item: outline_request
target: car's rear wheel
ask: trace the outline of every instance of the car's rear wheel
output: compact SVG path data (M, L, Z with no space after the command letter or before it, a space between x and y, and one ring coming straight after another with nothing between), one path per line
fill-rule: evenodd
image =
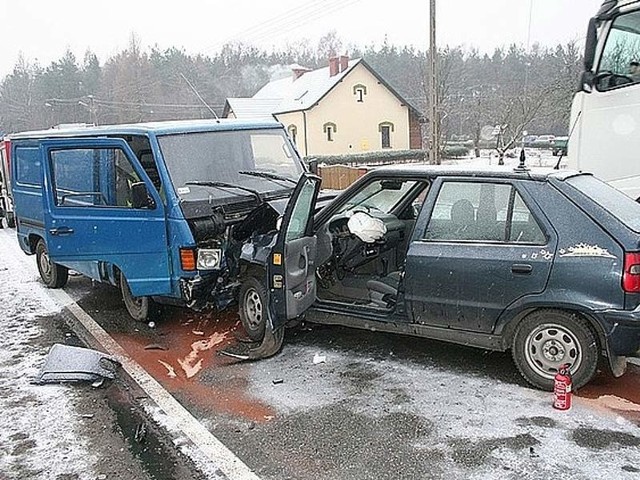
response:
M47 247L44 241L41 238L36 245L36 262L41 277L43 281L48 288L62 288L68 282L68 269L51 261L48 252Z
M569 363L575 389L580 388L590 381L596 373L599 355L598 343L595 335L585 319L575 314L559 310L544 309L534 312L525 317L517 327L512 346L512 353L515 364L522 375L532 385L545 390L553 390L554 378L560 367Z
M120 287L124 303L128 313L135 321L146 322L155 310L155 305L152 299L146 296L137 297L132 295L129 285L125 277L121 273L120 278Z
M243 326L249 338L255 341L260 341L264 338L267 312L267 299L266 288L262 281L252 276L247 278L240 289L239 300L239 315Z

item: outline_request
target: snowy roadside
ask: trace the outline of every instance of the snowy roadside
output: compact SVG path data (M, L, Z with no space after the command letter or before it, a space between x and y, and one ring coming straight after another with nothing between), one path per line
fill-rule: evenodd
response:
M30 380L35 376L47 353L47 348L37 340L43 335L43 331L36 321L36 317L58 313L59 309L47 295L33 270L25 268L24 262L18 259L17 243L13 237L16 232L10 231L0 234L0 295L3 312L0 328L0 432L0 471L15 478L25 478L33 475L52 478L65 474L74 474L81 478L96 478L99 472L94 472L92 466L97 460L89 451L87 442L77 430L78 422L73 420L81 416L75 409L71 400L74 395L73 386L38 386L30 384Z
M38 276L34 260L23 255L17 244L14 230L0 231L0 296L2 308L0 329L0 479L66 479L149 478L128 450L126 442L116 425L115 415L108 406L104 390L95 390L88 386L72 385L34 385L30 383L44 361L51 344L65 338L61 332L64 328L60 309L48 295Z

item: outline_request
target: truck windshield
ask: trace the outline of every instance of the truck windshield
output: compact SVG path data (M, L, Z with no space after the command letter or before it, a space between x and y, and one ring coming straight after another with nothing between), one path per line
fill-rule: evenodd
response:
M215 182L223 182L248 188L262 193L275 194L287 192L294 188L294 183L285 180L290 179L295 183L302 172L302 166L282 131L274 130L246 130L199 132L158 136L158 139L164 160L177 193L183 200L221 199L248 194L227 189L213 189L192 183ZM267 175L247 175L246 172L260 172Z

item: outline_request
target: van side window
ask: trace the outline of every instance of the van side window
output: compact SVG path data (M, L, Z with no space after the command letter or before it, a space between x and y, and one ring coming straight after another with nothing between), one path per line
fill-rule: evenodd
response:
M597 85L599 90L607 90L626 85L640 82L640 12L636 11L618 16L614 21L608 34L598 68L599 80Z
M16 173L16 182L22 184L42 186L42 165L40 159L40 152L38 147L16 147L15 151Z
M116 207L131 208L131 185L141 180L123 151L117 148L88 148L84 149L63 149L51 151L51 159L53 183L56 205L66 207Z

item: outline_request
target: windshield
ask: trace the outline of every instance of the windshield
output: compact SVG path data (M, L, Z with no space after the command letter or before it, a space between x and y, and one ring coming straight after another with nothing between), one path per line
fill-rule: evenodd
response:
M302 172L301 164L282 131L274 130L250 130L199 132L159 136L158 140L169 173L178 195L184 200L217 199L250 195L244 191L225 188L208 187L201 185L185 185L189 182L222 182L248 188L263 193L274 193L290 191L294 185L284 179L267 178L244 174L239 172L264 172L296 181Z

